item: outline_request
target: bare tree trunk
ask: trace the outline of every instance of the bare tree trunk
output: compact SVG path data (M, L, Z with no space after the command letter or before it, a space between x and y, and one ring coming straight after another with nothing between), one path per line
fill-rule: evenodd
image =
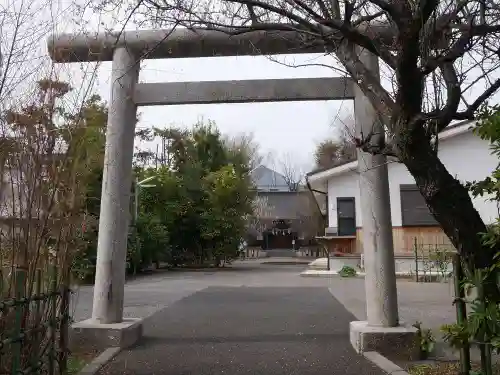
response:
M491 266L495 254L497 249L483 246L480 235L486 232L487 228L473 204L467 188L451 175L440 160L437 154L423 135L410 137L412 141L406 141L401 146L402 154L400 158L415 179L416 183L430 210L443 229L445 233L450 239L452 243L464 258L470 270L474 268L483 268Z

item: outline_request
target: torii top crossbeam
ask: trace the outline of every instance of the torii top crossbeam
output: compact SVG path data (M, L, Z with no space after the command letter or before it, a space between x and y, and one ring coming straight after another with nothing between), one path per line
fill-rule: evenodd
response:
M176 28L160 30L145 30L117 32L76 34L62 34L50 36L48 40L48 50L53 62L112 61L113 51L117 45L125 45L139 58L155 59L166 58L187 58L225 56L319 53L325 52L324 43L318 39L317 43L304 42L304 38L299 32L289 31L252 31L237 35L231 35L222 31L199 29ZM378 35L386 34L387 26L383 25L371 25L369 31Z

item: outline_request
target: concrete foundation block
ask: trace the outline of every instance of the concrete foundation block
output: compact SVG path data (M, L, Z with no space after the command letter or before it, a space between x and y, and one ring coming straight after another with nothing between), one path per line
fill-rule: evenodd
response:
M115 347L126 348L136 343L142 336L143 328L142 323L142 319L124 319L121 323L105 324L98 323L90 319L73 324L70 328L69 333L69 339L70 349L95 349L102 350L111 347Z
M418 340L417 331L415 327L403 325L396 327L383 327L371 326L365 321L354 321L350 323L350 341L355 350L360 354L373 351L377 352L385 356L405 360L415 360L419 359L420 353L420 348Z

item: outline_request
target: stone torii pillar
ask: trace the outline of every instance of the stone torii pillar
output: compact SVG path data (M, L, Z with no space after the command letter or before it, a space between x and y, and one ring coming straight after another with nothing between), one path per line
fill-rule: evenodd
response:
M140 63L131 51L124 46L120 46L114 50L112 66L110 103L108 113L101 201L98 238L96 270L92 316L93 322L108 324L122 322L123 316L125 273L127 242L130 214L130 188L132 181L132 164L134 149L135 128L137 116L137 107L134 101L135 87L138 81Z
M365 267L366 275L365 280L367 319L368 326L395 327L399 324L392 227L390 196L389 192L387 159L385 155L373 155L357 149L358 166L362 223L363 247L365 259ZM377 145L385 136L385 128L378 118L376 111L361 90L356 85L354 102L355 110L356 136L361 137L373 133L371 142ZM378 57L365 50L359 49L359 59L380 79Z
M355 321L350 323L350 338L353 346L358 353L374 351L386 354L393 354L397 351L398 356L405 358L417 358L420 349L416 342L416 328L399 324L399 320L391 212L387 159L385 155L373 155L357 149L362 229L362 237L365 268L366 321ZM356 84L355 87L354 109L356 137L361 138L373 133L371 142L376 144L386 136L385 129L371 103ZM358 56L365 66L380 79L378 58L367 50L357 48Z
M135 91L139 76L140 62L134 53L124 45L119 45L113 50L112 61L111 88L108 113L99 223L96 268L92 313L91 319L75 323L70 330L70 346L81 347L102 347L117 346L126 347L136 342L142 334L141 319L123 319L125 274L130 214L130 188L132 181L132 165L134 149L135 130L137 115L137 106L134 100Z

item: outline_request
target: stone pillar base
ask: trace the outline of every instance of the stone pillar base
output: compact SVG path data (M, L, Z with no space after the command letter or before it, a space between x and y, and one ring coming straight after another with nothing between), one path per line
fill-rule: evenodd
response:
M69 333L69 339L70 349L93 349L102 350L111 347L115 347L126 348L136 343L142 336L142 319L125 319L120 323L104 324L98 323L90 319L73 324L70 328Z
M354 321L350 323L350 341L356 352L362 354L365 352L375 351L385 356L405 360L415 360L419 359L420 353L420 348L418 340L417 331L416 327L402 325L397 327L383 327L369 326L367 321Z

